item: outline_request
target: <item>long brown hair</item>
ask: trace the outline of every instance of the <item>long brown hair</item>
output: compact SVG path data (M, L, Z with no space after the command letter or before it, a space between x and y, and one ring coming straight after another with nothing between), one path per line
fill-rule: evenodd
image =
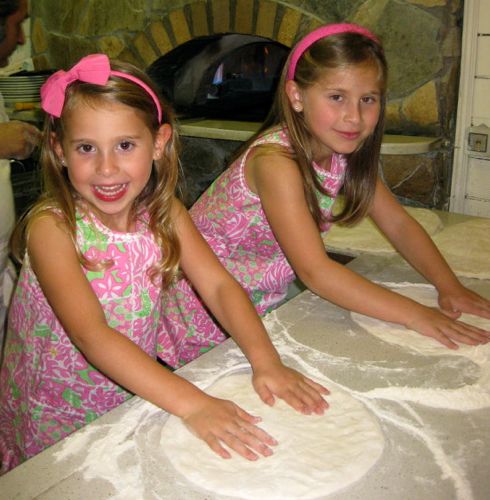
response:
M344 206L340 213L331 216L329 220L352 225L366 215L373 197L377 178L379 158L384 126L384 114L386 99L387 65L381 45L372 39L357 33L348 32L325 37L314 43L299 59L296 68L294 80L301 89L306 89L320 80L328 71L351 65L373 64L378 68L381 94L381 106L379 119L374 131L356 151L346 156L348 164L343 188L345 200ZM319 227L324 220L315 191L329 195L322 187L312 167L313 156L312 149L313 138L303 118L303 114L294 111L285 89L288 68L293 51L291 51L283 69L273 105L268 116L257 133L242 146L235 157L239 156L261 135L267 130L276 125L281 124L287 128L292 148L292 157L297 162L303 181L305 195L310 212ZM273 149L266 145L257 147L257 154L266 154ZM285 156L291 157L291 152L282 148Z
M180 256L180 248L172 217L172 209L178 174L178 157L180 148L173 111L167 103L163 102L156 87L144 73L132 65L120 62L111 61L111 69L123 72L136 77L148 85L159 97L163 111L162 123L159 123L155 104L151 96L140 86L124 78L111 76L106 85L97 85L76 81L67 87L63 112L59 118L47 116L45 120L40 158L42 174L43 191L41 197L20 221L15 230L12 239L12 252L17 259L21 261L25 252L29 229L36 219L53 210L60 215L77 249L81 264L90 269L96 267L106 267L107 263L88 261L81 253L76 241L76 210L81 208L78 194L70 183L66 171L54 150L55 139L61 143L65 132L67 114L81 102L87 102L93 105L102 102L119 103L135 108L154 137L162 124L167 123L171 126L171 136L166 145L161 159L154 161L149 181L134 203L131 217L136 218L143 208L147 210L149 217L149 227L162 251L162 258L153 271L162 275L164 285L168 285L177 273Z

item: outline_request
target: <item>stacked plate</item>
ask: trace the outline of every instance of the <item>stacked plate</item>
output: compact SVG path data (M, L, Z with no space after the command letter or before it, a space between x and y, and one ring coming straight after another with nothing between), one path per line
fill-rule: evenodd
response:
M5 77L0 77L0 92L4 99L6 106L13 106L17 103L38 103L40 100L40 88L46 79L48 78L50 73L38 73L34 72L30 74L26 72L24 74L12 75Z

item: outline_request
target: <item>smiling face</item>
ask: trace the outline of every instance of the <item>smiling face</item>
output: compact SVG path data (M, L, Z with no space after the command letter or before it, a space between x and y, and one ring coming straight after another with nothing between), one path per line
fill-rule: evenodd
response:
M143 190L150 177L153 161L161 158L165 145L172 133L169 124L162 125L154 137L138 112L131 107L118 103L80 101L63 119L65 128L63 140L54 144L56 153L66 167L71 184L81 197L86 200L101 221L109 228L119 231L131 231L133 227L129 217L135 200Z
M19 0L18 9L9 16L4 19L5 24L4 27L4 38L0 42L0 67L4 67L8 65L8 61L10 56L14 51L18 45L23 45L25 42L25 38L22 23L28 16L27 0Z
M364 64L348 65L326 71L322 79L304 89L299 88L296 82L291 80L286 83L286 91L294 111L303 113L306 126L315 139L313 150L317 161L336 153L348 154L354 152L374 130L379 119L381 107L381 92L380 73L376 65L368 63Z

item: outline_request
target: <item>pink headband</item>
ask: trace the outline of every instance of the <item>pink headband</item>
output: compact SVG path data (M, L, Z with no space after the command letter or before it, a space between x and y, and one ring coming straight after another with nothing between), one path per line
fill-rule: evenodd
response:
M153 100L157 109L159 124L162 120L162 110L160 102L157 96L149 86L138 78L123 72L111 70L109 58L103 54L92 54L83 58L67 72L60 70L55 73L48 78L41 88L41 106L44 111L51 115L60 118L63 109L65 98L65 93L67 86L77 80L88 83L99 85L105 85L108 81L110 76L117 76L133 82L145 90Z
M380 43L377 37L367 29L359 25L343 23L344 24L331 24L319 27L304 37L296 46L291 57L287 75L287 80L293 80L295 75L296 66L299 59L309 48L314 43L323 38L333 35L344 33L357 33L369 38L377 43Z

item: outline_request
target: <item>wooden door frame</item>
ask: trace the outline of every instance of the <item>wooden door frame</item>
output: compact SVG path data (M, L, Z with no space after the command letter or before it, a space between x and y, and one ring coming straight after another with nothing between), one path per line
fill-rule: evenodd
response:
M460 81L458 95L458 106L452 171L450 205L450 211L464 213L469 158L466 147L468 127L472 126L472 108L474 92L477 57L478 29L479 12L480 0L464 0L463 28L462 39Z

